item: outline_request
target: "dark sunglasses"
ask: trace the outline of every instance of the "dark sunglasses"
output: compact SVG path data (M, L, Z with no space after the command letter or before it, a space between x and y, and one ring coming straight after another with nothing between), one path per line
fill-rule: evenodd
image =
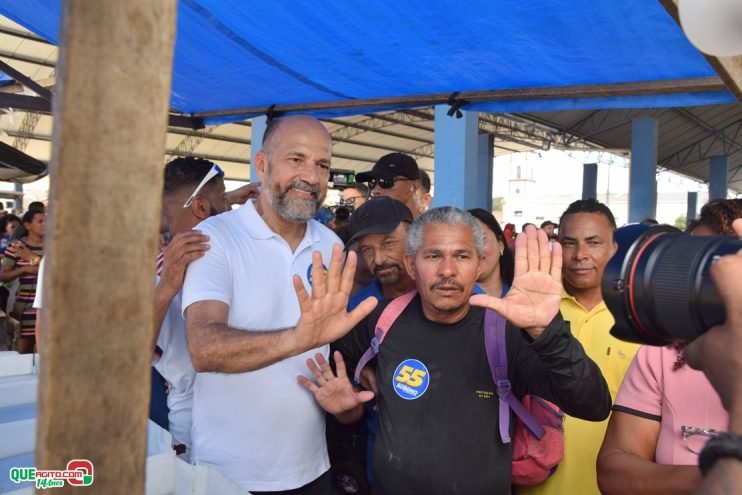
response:
M392 188L397 181L409 181L413 179L411 179L404 177L396 177L391 179L383 178L373 178L368 181L369 189L374 189L378 183L380 188L384 189L388 189Z

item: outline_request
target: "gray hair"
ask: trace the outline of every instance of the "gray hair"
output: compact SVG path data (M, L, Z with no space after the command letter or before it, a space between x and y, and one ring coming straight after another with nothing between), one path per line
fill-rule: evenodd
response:
M407 238L407 249L410 256L415 257L417 251L422 243L424 226L431 224L443 224L470 227L472 231L474 242L474 247L478 257L482 257L484 248L483 233L479 222L474 216L467 212L456 207L450 206L445 206L428 210L415 220L409 228Z

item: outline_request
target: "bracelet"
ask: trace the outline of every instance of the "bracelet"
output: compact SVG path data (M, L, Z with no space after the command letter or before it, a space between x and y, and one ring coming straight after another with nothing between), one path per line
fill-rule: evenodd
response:
M704 476L710 471L715 463L720 459L726 457L732 457L742 461L742 436L733 433L721 432L718 436L710 439L706 444L699 457L699 468Z

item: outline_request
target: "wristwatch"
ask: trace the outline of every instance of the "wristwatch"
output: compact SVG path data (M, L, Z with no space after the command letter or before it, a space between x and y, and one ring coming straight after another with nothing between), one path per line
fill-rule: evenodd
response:
M42 257L38 256L34 258L30 261L31 266L37 266L39 263Z
M732 433L720 432L718 436L710 439L706 444L699 457L699 467L703 475L707 474L718 460L725 457L732 457L742 461L742 436Z

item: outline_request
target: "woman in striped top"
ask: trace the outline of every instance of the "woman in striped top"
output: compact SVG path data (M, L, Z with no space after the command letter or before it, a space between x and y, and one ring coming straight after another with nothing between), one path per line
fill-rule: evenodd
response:
M0 281L9 282L18 279L19 283L14 304L10 310L10 315L20 322L20 335L14 336L15 348L20 353L28 353L33 352L35 343L35 327L36 311L32 306L35 296L37 285L38 266L43 255L44 227L45 213L38 211L29 211L22 217L22 225L27 230L27 235L7 246L2 259L2 268L0 272Z

